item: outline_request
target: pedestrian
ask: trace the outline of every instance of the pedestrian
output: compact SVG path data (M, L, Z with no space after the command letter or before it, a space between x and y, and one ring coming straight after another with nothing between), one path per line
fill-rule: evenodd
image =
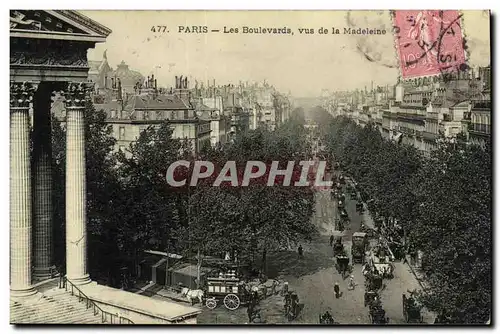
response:
M340 288L338 282L335 282L334 289L336 299L338 299L340 296Z
M254 305L253 300L251 303L250 301L248 308L247 307L248 322L251 323L253 319L254 309Z
M330 241L330 246L334 245L333 244L334 238L333 234L331 235L329 241L330 239L329 243Z
M348 286L348 290L354 290L356 285L354 280L354 276L352 275L351 274L349 279Z
M298 253L300 257L303 257L303 249L301 245L299 245L298 249Z
M406 253L406 249L403 247L401 251L401 255L403 259L403 264L406 264L404 263L408 264Z
M59 288L64 288L66 287L65 274L65 267L64 265L60 265L58 266L59 278Z
M282 295L285 296L288 294L289 288L289 284L288 282L284 282L284 285L282 291Z

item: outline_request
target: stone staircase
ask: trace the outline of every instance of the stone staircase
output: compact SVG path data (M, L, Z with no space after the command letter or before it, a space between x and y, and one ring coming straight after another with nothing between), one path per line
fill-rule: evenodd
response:
M102 324L102 319L101 314L94 315L94 307L87 308L85 298L80 303L78 295L71 295L70 290L60 289L57 286L57 280L39 289L37 294L24 300L20 300L10 299L10 324Z

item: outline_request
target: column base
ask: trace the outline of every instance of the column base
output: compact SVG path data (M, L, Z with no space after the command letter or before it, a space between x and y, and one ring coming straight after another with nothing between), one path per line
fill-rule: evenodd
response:
M83 285L87 284L91 282L90 276L88 274L82 277L74 278L72 278L67 276L68 281L69 281L75 285L77 286L82 285Z
M28 287L30 288L20 289L15 289L11 288L10 291L10 296L15 298L19 298L32 296L36 294L37 292L37 290L33 287Z
M33 270L33 279L39 281L41 281L53 278L57 275L57 272L55 266L49 266L51 267L41 268L36 268L36 266Z

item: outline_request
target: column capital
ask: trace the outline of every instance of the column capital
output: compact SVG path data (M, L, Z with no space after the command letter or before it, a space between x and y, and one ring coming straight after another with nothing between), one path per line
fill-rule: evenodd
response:
M29 82L10 82L10 108L29 108L30 104L33 100L34 94L38 88L38 84Z
M61 92L65 99L66 107L83 108L86 102L89 97L89 93L92 91L94 83L90 82L82 82L78 83L74 82L68 82L66 89L62 92Z

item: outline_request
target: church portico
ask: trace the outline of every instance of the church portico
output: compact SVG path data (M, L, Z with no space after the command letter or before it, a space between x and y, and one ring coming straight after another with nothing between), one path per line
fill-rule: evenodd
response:
M34 294L33 281L50 279L55 274L54 257L51 128L51 107L53 92L61 92L65 99L66 109L66 260L66 271L68 279L76 286L90 282L87 265L86 198L84 118L85 103L93 86L88 81L87 50L99 42L104 42L111 31L95 22L73 11L27 10L11 10L10 15L10 96L10 250L10 284L12 297L28 296ZM30 112L33 116L33 125L30 120Z
M195 323L200 309L165 301L156 300L130 292L99 285L91 280L88 267L87 248L85 125L86 107L94 87L88 79L89 66L87 59L87 50L104 41L112 31L74 11L56 10L11 10L10 15L10 245L10 323L15 324L95 324L99 323L120 324L146 324ZM65 211L64 226L54 216L55 190L61 191L58 183L53 183L54 170L52 153L51 112L52 102L55 95L64 97L64 125L66 130L64 187L65 191ZM66 262L60 274L55 271L54 241L62 239L65 230L65 254ZM57 232L56 226L64 229Z

